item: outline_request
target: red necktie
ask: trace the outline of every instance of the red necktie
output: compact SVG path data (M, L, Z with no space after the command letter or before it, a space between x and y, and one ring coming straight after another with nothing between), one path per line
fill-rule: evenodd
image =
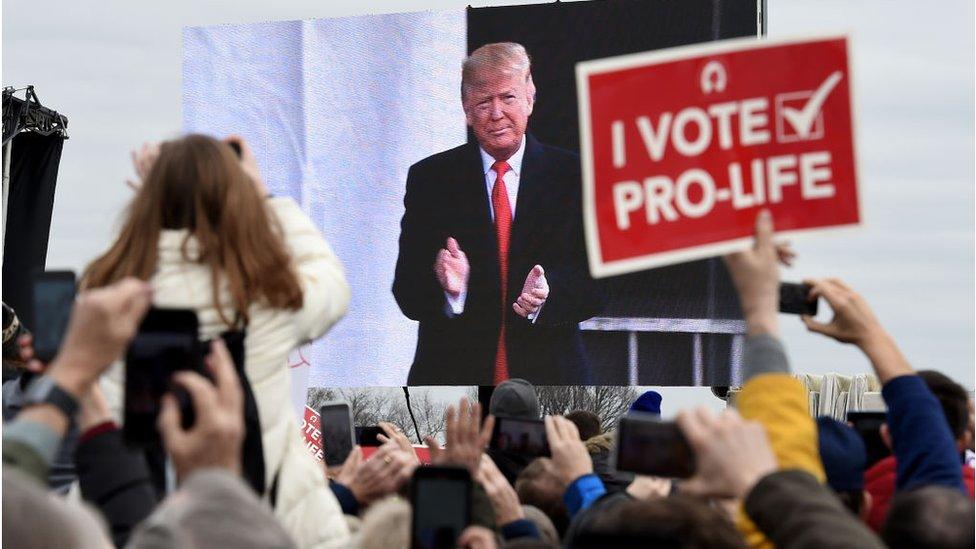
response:
M496 172L496 177L492 191L492 202L498 246L498 255L500 271L501 291L501 323L494 370L494 384L497 385L509 378L505 340L506 327L505 323L508 307L507 284L508 253L510 232L512 217L507 189L503 177L511 169L506 161L496 161L491 168Z

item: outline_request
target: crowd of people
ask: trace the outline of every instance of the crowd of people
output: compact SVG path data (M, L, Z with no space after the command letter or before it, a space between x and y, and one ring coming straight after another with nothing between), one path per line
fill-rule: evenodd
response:
M440 509L413 509L405 493L423 465L400 425L383 424L382 445L367 459L357 446L342 465L327 470L307 452L288 401L287 353L324 333L346 310L350 294L341 265L307 216L288 198L269 196L247 142L192 135L139 151L136 164L141 179L117 241L85 271L64 340L55 359L45 365L33 357L29 335L19 345L32 381L23 385L3 430L3 542L11 547L403 547L411 545L411 515ZM860 348L882 384L888 419L879 432L893 455L868 467L862 439L847 424L810 416L806 388L792 376L788 356L778 332L779 263L791 255L776 244L773 217L765 210L757 216L754 247L725 257L745 316L747 332L742 360L744 381L734 406L719 414L703 409L677 410L676 422L692 451L695 474L687 479L657 478L615 471L610 458L616 433L601 433L599 418L584 411L542 418L532 384L515 378L498 385L487 411L464 400L447 410L445 444L427 439L432 465L465 468L473 481L470 522L456 541L461 547L745 547L972 547L974 543L973 470L962 458L973 442L972 405L965 390L938 372L916 372L862 297L840 279L809 280L811 299L824 298L834 313L829 323L803 317L809 331ZM202 337L211 338L205 373L179 371L172 382L189 395L196 418L189 424L175 395L164 396L157 424L161 447L158 454L126 445L119 423L125 390L121 358L151 306L195 309ZM495 417L544 420L550 456L534 458L488 447ZM647 394L634 403L634 410L660 414L660 395ZM70 487L68 497L51 494L52 483Z

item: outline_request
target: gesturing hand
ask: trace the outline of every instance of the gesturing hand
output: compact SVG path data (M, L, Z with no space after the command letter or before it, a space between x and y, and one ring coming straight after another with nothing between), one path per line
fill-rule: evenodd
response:
M810 331L824 334L841 342L855 344L864 352L871 361L880 380L883 384L895 377L913 374L913 369L902 354L894 340L878 321L865 299L839 279L827 279L823 280L805 280L811 286L810 297L814 299L822 295L826 300L835 314L829 323L821 323L808 316L802 316L801 319Z
M667 497L671 491L672 483L671 479L652 476L636 475L634 479L626 488L626 492L636 499L643 499L648 500Z
M437 254L434 266L434 270L440 285L444 291L454 297L458 296L467 289L470 268L466 255L460 248L457 242L453 237L449 237L446 242L446 248L442 248Z
M165 448L172 458L178 479L184 479L197 469L208 467L220 467L239 475L241 470L241 448L245 432L243 416L244 396L233 362L222 340L217 339L211 343L211 352L206 359L206 363L214 379L214 384L195 372L182 370L174 375L174 380L190 393L196 417L194 425L187 431L182 428L180 411L175 397L171 394L164 395L157 425Z
M517 494L512 486L500 471L492 459L486 455L482 455L480 467L475 478L483 487L490 501L495 514L496 522L500 527L516 520L523 519L525 515Z
M57 355L48 368L48 373L63 388L81 398L88 389L122 352L134 336L143 317L151 304L152 289L148 283L134 278L126 278L109 286L85 291L79 294L74 305L63 342Z
M762 477L777 470L778 466L764 429L758 422L743 420L734 409L726 410L716 417L707 409L702 407L694 410L678 412L677 422L693 450L696 462L696 472L694 477L678 485L682 491L698 496L743 498Z
M862 345L870 339L879 336L883 333L883 329L864 298L838 278L818 280L805 280L804 282L811 286L810 298L822 297L826 299L834 313L833 319L828 323L817 322L812 317L804 315L801 319L810 331L823 334L842 342Z
M473 477L476 477L480 466L481 455L487 446L494 426L494 417L489 415L482 426L481 417L481 407L480 402L470 406L466 398L461 398L457 413L453 405L449 406L445 412L446 426L446 445L443 449L432 436L425 439L429 447L432 464L438 465L454 465L467 468Z
M411 478L418 464L413 451L407 452L400 448L396 441L387 441L368 460L357 465L348 479L343 476L338 477L336 481L347 486L361 506L365 506L385 496L396 492ZM358 445L353 452L361 455L361 451ZM343 469L347 468L344 463Z
M378 426L383 430L385 434L378 434L377 439L382 443L392 441L402 450L413 457L417 464L421 463L409 440L403 431L398 427L392 423L388 422L379 422Z
M229 144L234 143L240 150L240 164L242 169L251 179L255 189L262 198L268 196L269 192L262 176L255 156L252 150L243 137L236 135L227 136L224 141Z
M549 296L549 287L542 265L535 265L530 271L527 276L523 286L522 292L513 304L513 308L520 316L525 317L538 311Z
M28 333L20 336L17 341L20 361L23 363L25 369L33 373L42 374L46 371L48 364L42 362L36 357L33 345L33 334Z
M137 176L137 180L127 179L126 183L133 191L138 191L148 175L160 152L160 147L159 143L144 143L142 147L138 152L134 150L130 152L131 159Z
M552 461L560 478L566 487L580 477L594 472L592 460L579 436L578 428L569 420L561 416L545 416L546 434L552 457Z

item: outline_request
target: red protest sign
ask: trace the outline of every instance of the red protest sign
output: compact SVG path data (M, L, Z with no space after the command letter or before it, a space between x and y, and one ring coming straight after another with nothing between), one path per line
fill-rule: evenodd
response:
M306 446L310 453L320 462L324 459L321 436L320 421L320 414L312 408L306 405L301 427Z
M320 422L320 413L306 405L303 419L301 427L304 440L308 451L320 462L324 460ZM430 464L431 460L428 446L423 445L413 445L414 452L422 464ZM377 448L373 447L363 447L362 450L364 458L369 459L376 452Z
M578 63L576 71L579 100L585 229L591 270L595 277L609 276L726 253L749 245L756 215L761 208L771 209L779 235L858 225L862 219L857 185L848 47L845 36L819 39L782 41L736 40Z

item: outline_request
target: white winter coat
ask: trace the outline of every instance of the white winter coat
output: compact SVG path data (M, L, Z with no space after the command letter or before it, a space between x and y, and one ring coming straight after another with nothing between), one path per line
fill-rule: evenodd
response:
M323 237L296 203L288 198L271 198L267 201L269 213L278 219L304 293L303 307L297 311L273 309L257 304L250 306L245 347L245 367L256 399L260 417L266 474L266 486L270 487L275 474L279 474L275 514L301 547L339 547L348 544L349 532L338 503L327 485L322 465L317 463L305 447L290 398L290 380L287 361L289 353L303 343L320 337L345 314L351 293L342 266ZM228 329L214 308L209 266L184 260L180 250L187 233L183 230L164 230L160 237L157 270L150 282L154 289L154 305L158 307L194 309L198 313L201 337L211 338ZM124 369L118 364L104 377L103 386L113 410L121 411ZM221 304L229 320L235 317L232 300L223 281ZM188 246L191 258L196 250L196 242L191 240Z

